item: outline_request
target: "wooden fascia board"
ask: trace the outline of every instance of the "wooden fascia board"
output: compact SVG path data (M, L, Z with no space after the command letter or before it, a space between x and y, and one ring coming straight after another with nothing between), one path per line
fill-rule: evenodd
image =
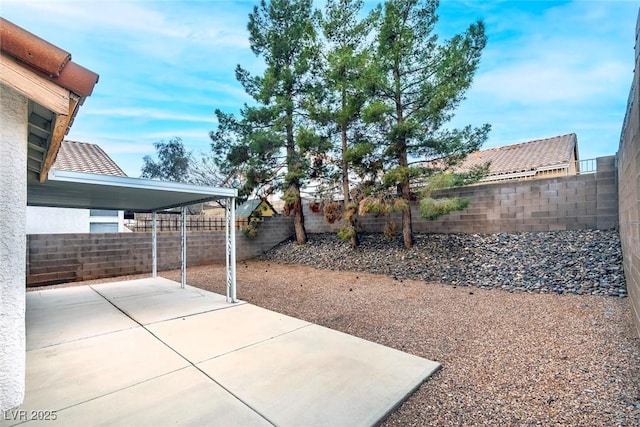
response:
M45 182L48 176L49 171L55 161L60 147L78 105L80 98L73 97L69 99L67 114L59 114L56 116L49 146L45 157L43 161L39 179L41 183Z
M27 68L11 57L6 55L0 55L0 83L10 87L20 93L28 99L30 99L57 114L69 115L70 91L61 87L35 72Z

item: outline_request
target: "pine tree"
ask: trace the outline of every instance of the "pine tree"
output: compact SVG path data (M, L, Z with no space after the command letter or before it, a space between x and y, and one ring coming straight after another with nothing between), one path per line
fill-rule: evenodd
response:
M213 141L212 148L223 171L229 172L232 168L240 168L245 176L244 194L266 184L273 190L284 191L285 210L293 215L297 244L304 244L307 240L300 192L305 180L313 170L311 160L326 148L326 142L317 136L309 125L308 116L309 101L317 90L317 82L314 75L315 63L318 59L318 47L315 21L317 17L310 0L271 0L267 3L263 0L249 16L248 26L250 46L254 54L265 61L265 70L261 76L253 76L239 65L236 69L236 78L255 101L255 105L244 107L241 112L241 120L217 110L219 123L218 130L210 134Z
M368 121L376 123L383 137L385 173L383 177L383 185L389 189L397 189L398 197L394 203L402 213L402 236L405 247L410 248L413 242L410 202L413 197L410 186L411 179L433 172L427 169L413 166L412 159L441 160L447 166L451 166L471 152L477 150L486 139L491 126L447 130L443 127L453 116L471 83L480 61L481 53L486 43L484 24L480 21L473 23L463 34L459 34L440 44L433 28L437 22L438 0L387 0L384 4L381 22L376 41L377 80L375 90L376 101L369 105L365 114Z
M323 90L321 94L322 99L313 116L328 132L336 153L337 166L336 181L340 181L342 188L345 223L339 233L340 237L350 240L353 247L358 245L356 226L357 200L353 200L349 175L356 172L363 179L371 170L366 160L375 150L375 146L368 137L361 118L361 112L368 99L368 87L370 83L372 54L369 37L379 13L378 8L363 19L359 18L363 7L363 0L328 0L321 25L324 37L323 55L325 60L322 71ZM331 181L333 176L325 177Z

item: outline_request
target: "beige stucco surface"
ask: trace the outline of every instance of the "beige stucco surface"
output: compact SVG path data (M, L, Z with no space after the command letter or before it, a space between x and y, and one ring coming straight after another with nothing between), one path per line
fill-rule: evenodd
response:
M24 397L25 379L25 262L26 245L25 220L27 192L26 170L27 158L27 134L28 104L27 99L12 89L4 85L0 85L0 219L0 344L0 410L10 409L22 403Z

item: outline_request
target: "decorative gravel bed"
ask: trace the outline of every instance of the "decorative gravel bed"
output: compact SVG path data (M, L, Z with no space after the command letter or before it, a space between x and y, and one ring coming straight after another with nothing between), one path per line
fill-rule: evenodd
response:
M293 264L303 264L325 269L363 271L388 275L403 279L411 278L460 286L470 286L543 293L607 295L625 297L627 294L622 263L622 254L617 230L577 230L573 231L539 232L508 234L415 234L415 245L407 251L398 240L391 241L381 234L362 234L360 247L353 251L349 244L341 241L333 234L310 235L308 245L297 245L292 241L284 242L264 255L261 259Z
M423 280L395 279L391 276L350 271L338 271L267 261L248 261L237 264L238 297L256 305L340 331L441 363L443 368L429 379L383 423L383 427L440 426L640 426L640 339L633 323L629 299L603 296L543 293L509 292L499 289L483 289L427 283ZM224 266L202 266L188 268L188 284L224 294ZM161 274L173 280L179 280L179 270Z

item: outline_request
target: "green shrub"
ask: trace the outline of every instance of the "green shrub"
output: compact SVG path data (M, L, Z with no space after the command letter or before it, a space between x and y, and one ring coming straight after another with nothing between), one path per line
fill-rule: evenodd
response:
M258 231L258 226L257 228L254 224L250 224L245 226L240 229L245 237L252 238L256 236Z
M356 235L356 230L354 226L350 225L345 225L338 231L337 236L340 239L344 241L348 241Z
M420 201L420 213L422 218L429 220L434 220L450 212L464 210L469 206L469 200L456 197L452 198L440 198L436 199L430 198L425 198Z
M252 238L256 236L260 227L262 223L262 217L259 212L253 212L250 216L248 225L241 228L243 235L249 238Z

